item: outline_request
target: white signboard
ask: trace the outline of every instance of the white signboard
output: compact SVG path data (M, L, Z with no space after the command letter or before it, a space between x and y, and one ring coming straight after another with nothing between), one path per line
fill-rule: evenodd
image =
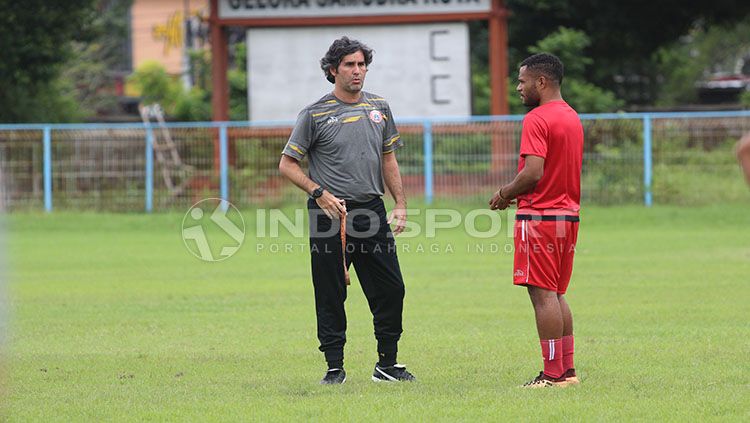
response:
M248 18L292 17L345 16L405 15L486 12L491 11L491 0L219 0L219 18L225 19Z
M458 116L471 115L469 48L468 27L466 23L436 23L420 25L354 26L290 28L263 28L251 29L247 31L248 64L249 120L294 120L303 107L312 103L333 89L333 85L326 80L319 63L333 41L345 35L361 41L374 50L373 63L369 66L363 90L382 96L389 102L395 117Z

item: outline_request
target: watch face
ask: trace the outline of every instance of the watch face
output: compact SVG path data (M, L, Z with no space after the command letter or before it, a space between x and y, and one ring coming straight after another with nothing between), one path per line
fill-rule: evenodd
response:
M322 196L323 190L322 188L317 188L313 191L312 196L312 197L317 199L318 198L321 196Z

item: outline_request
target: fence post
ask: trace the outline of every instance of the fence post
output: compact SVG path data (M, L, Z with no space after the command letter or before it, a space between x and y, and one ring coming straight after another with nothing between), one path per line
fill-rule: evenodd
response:
M145 211L149 213L152 212L153 206L153 153L153 136L154 138L153 130L149 125L146 128L145 159L146 157L145 170L146 177L145 186Z
M49 126L45 126L43 130L43 170L44 198L45 212L51 212L53 207L52 200L52 170L51 139L51 129Z
M219 129L220 157L220 198L228 203L229 200L229 192L228 169L228 145L227 128L226 124L222 124ZM225 203L221 203L224 210L228 207Z
M652 122L650 114L646 114L643 118L643 155L644 177L644 205L651 208L653 202L652 199Z
M433 149L432 128L431 121L425 120L423 124L424 161L425 199L426 204L431 204L433 199Z

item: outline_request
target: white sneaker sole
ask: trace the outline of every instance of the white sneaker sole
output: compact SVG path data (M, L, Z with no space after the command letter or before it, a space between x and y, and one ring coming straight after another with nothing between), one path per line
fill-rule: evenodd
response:
M340 384L337 385L343 385L346 381L347 379L346 375ZM337 384L326 384L320 383L321 386L332 386Z
M399 380L389 375L378 368L376 366L375 371L381 374L385 379L376 377L375 375L372 375L372 380L375 382L399 382Z

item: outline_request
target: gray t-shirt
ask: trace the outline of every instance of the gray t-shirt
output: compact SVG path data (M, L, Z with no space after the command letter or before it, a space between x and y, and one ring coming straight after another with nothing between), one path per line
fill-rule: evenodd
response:
M303 109L299 114L293 131L282 153L301 161L305 156L309 156L309 170L311 179L339 198L356 202L365 202L384 195L382 167L383 154L391 153L403 145L395 125L388 103L379 96L362 91L360 101L356 103L346 103L329 94Z

